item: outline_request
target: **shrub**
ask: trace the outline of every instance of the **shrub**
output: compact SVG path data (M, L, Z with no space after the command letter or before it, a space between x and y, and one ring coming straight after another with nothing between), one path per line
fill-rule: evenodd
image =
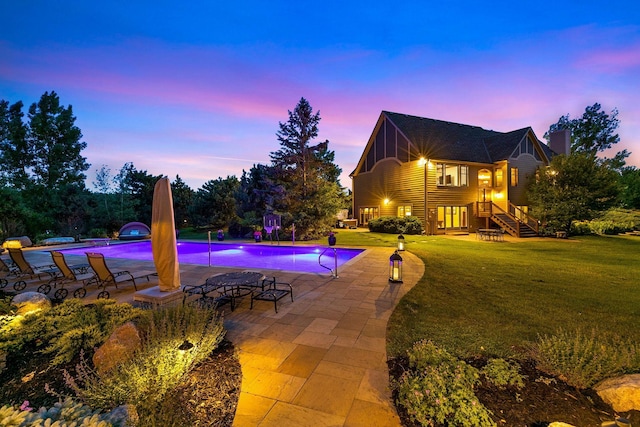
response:
M213 308L202 306L179 305L154 311L147 323L141 325L144 337L142 348L129 360L104 373L94 372L85 361L77 367L77 375L75 379L65 372L66 381L82 400L93 407L107 409L126 403L135 405L143 425L154 425L154 417L159 416L159 409L167 392L174 389L194 366L206 359L218 345L225 335L221 318ZM186 340L194 344L191 349L184 351L178 348Z
M503 359L490 359L486 365L481 370L481 372L485 377L487 381L499 387L514 386L519 389L524 388L524 381L522 376L519 372L519 365L515 362L510 362Z
M90 230L89 231L89 237L96 238L105 238L109 237L109 234L105 228L94 228Z
M48 310L29 314L23 318L19 326L0 329L0 350L11 352L20 352L27 343L34 343L36 348L46 353L52 354L51 365L56 365L71 361L83 350L90 350L103 343L116 327L130 320L139 319L147 314L143 310L135 308L128 304L118 304L112 300L98 300L94 305L84 305L79 299L70 299Z
M613 235L635 230L640 230L640 213L636 211L614 208L606 212L598 218L588 221L574 221L571 226L571 234L578 235L596 234L599 235Z
M397 388L398 404L405 408L410 418L423 426L432 426L436 423L452 426L495 426L490 413L478 400L473 389L479 380L479 371L466 363L450 355L446 350L437 348L431 341L422 341L416 343L407 353L410 369L404 373L394 386Z
M24 402L20 408L5 405L0 410L0 426L15 427L41 426L64 427L80 426L87 427L115 427L124 426L125 420L119 419L110 413L101 414L99 411L94 411L90 408L67 398L64 401L57 403L51 408L40 408L37 412L32 412L33 408L28 408L28 402Z
M370 220L368 226L370 231L375 232L398 234L402 233L411 235L412 234L421 234L422 230L422 224L419 218L414 216L402 217L385 216L376 219Z
M570 234L573 235L587 235L592 234L592 231L590 227L590 222L588 221L575 221L571 223Z
M640 372L640 346L613 334L605 334L594 329L588 334L581 331L566 331L561 329L553 336L539 336L537 341L532 347L532 356L536 361L540 369L561 378L569 384L578 388L589 388L601 380L625 373Z

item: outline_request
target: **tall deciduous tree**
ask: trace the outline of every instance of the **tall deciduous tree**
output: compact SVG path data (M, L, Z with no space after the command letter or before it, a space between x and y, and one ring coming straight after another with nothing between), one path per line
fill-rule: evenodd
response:
M287 122L279 124L279 129L276 135L281 145L280 149L270 154L276 182L284 188L284 197L275 201L274 209L283 214L287 226L294 222L300 238L315 238L329 231L341 206L342 190L337 179L341 171L333 162L334 153L328 149L329 140L317 143L313 142L318 135L318 125L320 121L320 111L315 113L306 98L301 98L294 110L288 112L289 118Z
M560 230L569 231L573 220L589 220L613 206L616 202L619 190L618 185L618 174L605 164L598 161L591 153L579 152L568 155L560 155L553 158L548 168L539 169L535 180L530 183L528 190L528 198L534 215L552 230Z
M618 114L618 110L614 108L609 115L601 109L600 103L595 103L591 106L587 106L582 116L571 120L569 114L560 117L558 121L550 126L549 130L544 136L548 141L550 138L550 134L556 131L566 129L571 131L571 149L572 153L585 153L595 156L602 152L610 149L621 140L616 131L619 125ZM625 160L629 155L628 150L623 150L616 153L615 157L602 159L616 170L620 170L625 164Z

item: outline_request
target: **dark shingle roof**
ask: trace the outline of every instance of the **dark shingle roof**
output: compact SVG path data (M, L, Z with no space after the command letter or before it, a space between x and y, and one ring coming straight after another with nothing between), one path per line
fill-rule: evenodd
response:
M505 133L488 130L479 127L384 111L382 113L408 138L418 151L420 155L425 155L431 158L483 163L492 163L508 158L530 129L525 128ZM551 152L546 150L545 151L549 157Z

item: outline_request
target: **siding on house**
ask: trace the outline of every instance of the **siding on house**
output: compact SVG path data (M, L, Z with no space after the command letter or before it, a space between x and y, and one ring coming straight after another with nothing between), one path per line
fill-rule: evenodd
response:
M353 213L362 226L370 218L371 211L377 216L399 216L399 207L407 207L413 215L425 220L425 196L429 207L429 232L444 232L448 228L462 228L472 230L486 225L486 218L476 218L476 202L489 199L506 210L509 202L519 206L526 206L526 182L540 165L547 164L553 152L537 138L530 127L506 133L486 130L478 127L382 111L356 168L352 173ZM490 183L486 188L478 181L478 173L482 170L489 171ZM460 176L446 175L450 171L466 172L466 184L457 186L448 183L460 183ZM518 186L511 186L511 168L518 168ZM442 179L436 176L439 164L445 165ZM426 179L427 183L425 195L425 165L421 158L429 160ZM460 215L456 224L455 216L458 211L464 212L464 220ZM497 182L496 171L502 174L502 182ZM368 214L362 216L363 208Z

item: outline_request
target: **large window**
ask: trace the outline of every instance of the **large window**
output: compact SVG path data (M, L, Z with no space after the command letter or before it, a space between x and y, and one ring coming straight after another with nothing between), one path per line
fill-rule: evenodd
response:
M359 224L366 225L370 220L374 219L379 218L379 207L360 207L359 210Z
M469 182L469 171L468 166L464 165L437 163L436 168L437 182L439 186L450 186L457 187L468 186Z
M399 205L397 209L397 216L400 217L411 216L412 214L412 206L410 205Z
M438 206L437 212L437 225L439 230L468 228L468 210L467 206Z

